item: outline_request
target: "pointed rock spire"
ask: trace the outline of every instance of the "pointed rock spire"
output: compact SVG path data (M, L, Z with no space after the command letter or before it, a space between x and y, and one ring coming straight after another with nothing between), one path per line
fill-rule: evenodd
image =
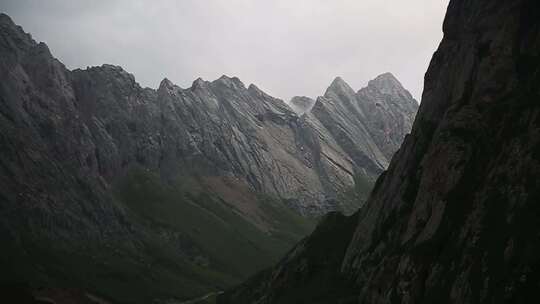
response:
M402 85L396 77L392 74L388 72L378 76L374 79L368 82L368 88L374 89L378 91L383 94L396 95L411 95Z
M350 87L348 83L345 82L342 78L338 76L332 82L328 88L325 93L325 97L333 93L340 95L347 95L351 96L355 94L355 91Z
M200 77L193 81L191 88L191 90L199 89L207 86L209 82L207 81L206 81Z
M174 85L168 78L164 78L160 83L158 90L170 88L174 87Z

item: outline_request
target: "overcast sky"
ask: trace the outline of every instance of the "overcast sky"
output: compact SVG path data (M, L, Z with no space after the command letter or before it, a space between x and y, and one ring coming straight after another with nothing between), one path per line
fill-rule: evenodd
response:
M71 69L109 63L119 65L134 75L141 85L156 88L164 76L182 87L189 87L195 78L201 77L206 80L214 80L224 74L239 77L246 85L253 83L271 95L288 100L295 95L317 96L322 94L335 76L342 76L355 90L365 86L367 81L384 72L392 72L416 98L420 99L424 75L431 57L442 37L442 23L448 0L178 0L148 1L136 0L0 0L0 10L8 14L38 41L46 42L54 55Z

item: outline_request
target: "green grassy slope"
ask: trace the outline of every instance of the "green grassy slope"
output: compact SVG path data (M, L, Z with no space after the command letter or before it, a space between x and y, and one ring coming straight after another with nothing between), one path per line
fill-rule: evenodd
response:
M134 169L115 186L115 195L119 202L123 204L132 218L143 226L149 237L145 242L151 256L160 255L163 263L176 262L177 273L185 274L185 286L176 286L177 295L189 294L190 296L213 290L220 290L237 283L259 270L272 264L301 238L311 231L313 224L310 220L297 215L279 202L267 197L260 196L253 204L258 204L268 218L268 230L264 231L237 212L229 204L205 189L192 186L195 182L191 179L179 179L172 184L163 182L157 174L141 169ZM173 234L174 238L155 237L156 234ZM196 289L203 292L192 292Z
M190 299L237 284L256 272L273 264L300 239L311 232L314 224L308 219L298 216L278 201L262 196L254 196L253 204L263 211L267 221L265 230L234 208L234 202L226 202L193 178L180 178L173 182L164 182L158 174L137 167L112 185L115 203L125 210L125 220L130 232L125 235L104 235L95 241L72 239L65 241L52 242L30 232L17 240L9 239L7 234L0 234L0 240L4 245L3 256L0 261L3 271L0 275L0 288L4 282L18 282L29 284L35 289L44 286L48 287L75 288L88 291L114 303L152 303L157 299Z

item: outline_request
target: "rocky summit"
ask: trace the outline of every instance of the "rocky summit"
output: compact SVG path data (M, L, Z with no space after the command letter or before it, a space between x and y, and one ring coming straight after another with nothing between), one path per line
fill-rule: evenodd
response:
M502 1L480 0L451 0L443 26L444 37L432 60L426 75L422 102L412 130L376 184L365 206L351 217L334 214L325 217L312 235L301 242L274 267L255 276L250 280L224 294L218 303L471 303L537 303L540 281L540 3L533 0ZM389 75L382 75L357 94L372 99L382 110L394 102L390 98L382 103L381 94L401 95L400 85ZM355 93L337 78L326 96L341 96L341 100L355 100ZM379 114L393 116L402 114L389 110ZM376 159L382 162L387 152L383 149ZM395 144L389 140L383 143L389 148Z
M363 204L377 176L387 168L391 156L410 129L418 105L393 76L385 74L370 82L367 88L354 92L340 79L334 81L324 96L314 101L298 98L289 105L265 93L254 85L245 86L238 78L223 76L215 81L195 80L190 88L183 89L164 78L158 89L142 88L131 74L112 64L70 71L55 58L44 43L37 43L5 14L0 14L0 229L3 256L0 260L3 271L0 282L20 282L31 289L76 286L81 294L90 293L122 303L180 300L223 289L243 280L256 271L268 266L312 229L315 217L336 210L350 214Z

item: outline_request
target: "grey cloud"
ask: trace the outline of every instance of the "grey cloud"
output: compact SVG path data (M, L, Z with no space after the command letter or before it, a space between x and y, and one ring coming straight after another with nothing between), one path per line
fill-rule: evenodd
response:
M331 0L171 0L153 1L133 0L95 1L43 0L1 0L0 10L8 14L37 40L47 42L54 55L71 68L76 68L110 63L120 65L133 74L142 85L154 87L165 77L185 88L198 76L212 81L223 74L237 76L246 83L254 83L272 95L286 99L296 95L316 96L322 94L333 78L339 75L357 89L379 74L390 70L419 100L422 88L424 72L442 36L442 23L448 0Z

